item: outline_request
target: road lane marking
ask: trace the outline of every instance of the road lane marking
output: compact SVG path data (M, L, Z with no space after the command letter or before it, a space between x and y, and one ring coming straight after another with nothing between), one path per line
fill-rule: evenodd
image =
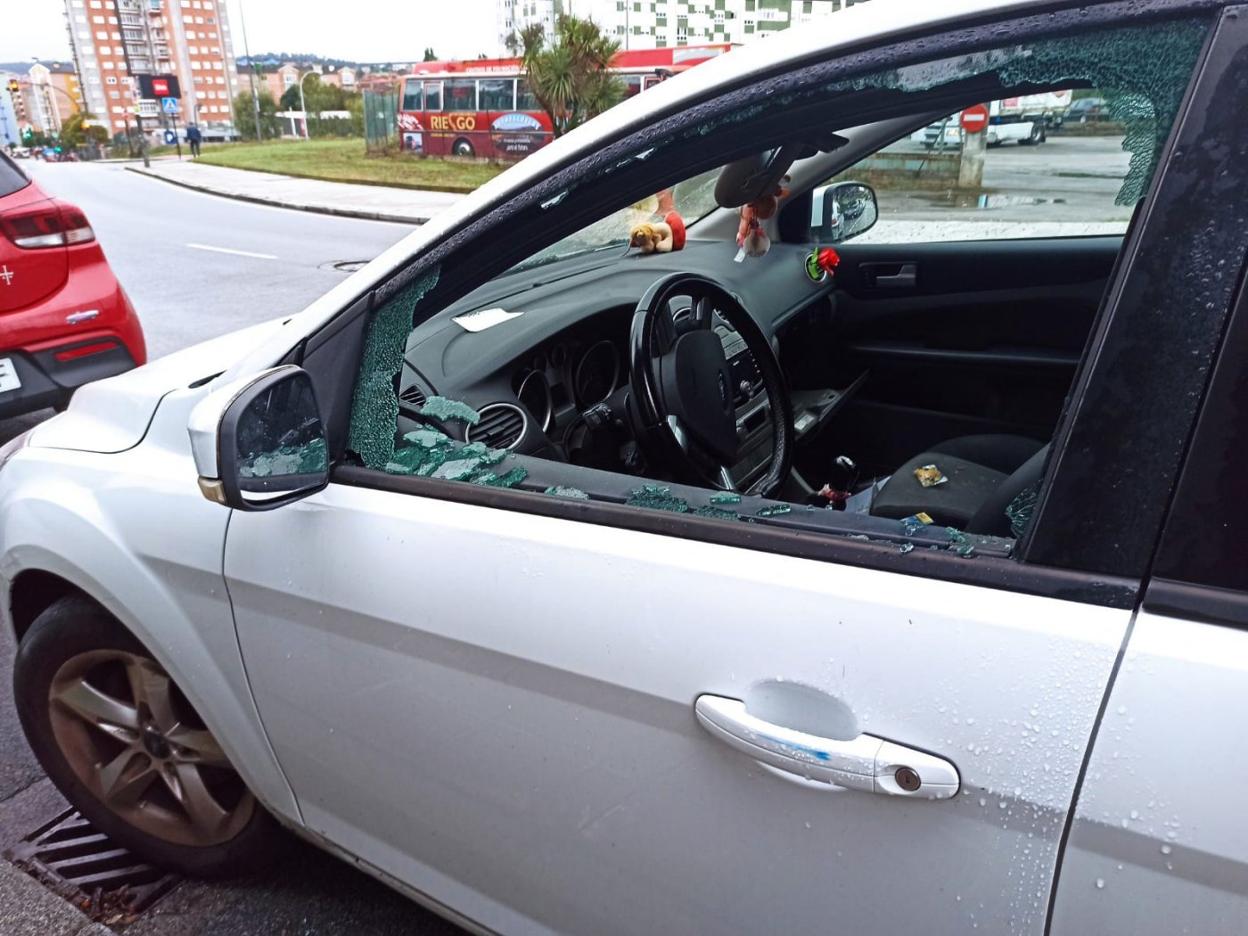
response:
M187 247L201 250L268 260L275 260L280 259L274 255L195 243L186 243Z

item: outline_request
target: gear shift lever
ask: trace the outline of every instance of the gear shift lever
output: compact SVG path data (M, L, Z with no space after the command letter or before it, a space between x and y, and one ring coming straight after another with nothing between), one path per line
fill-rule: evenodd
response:
M836 491L850 493L858 475L858 469L855 462L845 454L836 458L833 465L829 487Z
M832 468L830 482L824 486L812 500L835 510L844 510L858 476L858 469L854 461L847 456L841 455L835 459Z

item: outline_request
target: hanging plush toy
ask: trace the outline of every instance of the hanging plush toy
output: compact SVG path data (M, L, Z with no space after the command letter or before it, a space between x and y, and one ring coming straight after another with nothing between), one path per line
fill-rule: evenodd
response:
M778 207L778 201L789 193L783 184L790 180L786 174L780 181L773 192L759 197L741 207L737 243L740 249L736 258L739 263L745 256L760 257L766 254L770 247L770 241L762 223L774 216Z

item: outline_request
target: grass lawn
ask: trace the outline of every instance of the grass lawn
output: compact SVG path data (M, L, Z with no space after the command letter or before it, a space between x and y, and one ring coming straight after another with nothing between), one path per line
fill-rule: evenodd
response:
M366 155L363 139L345 139L204 145L201 162L227 167L277 173L326 180L458 192L471 191L503 170L503 166L486 163L395 155Z

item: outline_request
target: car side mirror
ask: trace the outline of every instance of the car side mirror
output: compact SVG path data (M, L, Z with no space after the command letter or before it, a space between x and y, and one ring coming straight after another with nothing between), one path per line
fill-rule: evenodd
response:
M813 240L823 243L839 243L859 235L874 226L878 218L878 206L875 192L868 184L858 182L843 181L816 188L812 193L812 230Z
M253 511L274 509L326 488L329 478L328 443L311 379L305 370L292 365L280 367L213 392L193 409L189 427L202 493L209 499L235 509Z

